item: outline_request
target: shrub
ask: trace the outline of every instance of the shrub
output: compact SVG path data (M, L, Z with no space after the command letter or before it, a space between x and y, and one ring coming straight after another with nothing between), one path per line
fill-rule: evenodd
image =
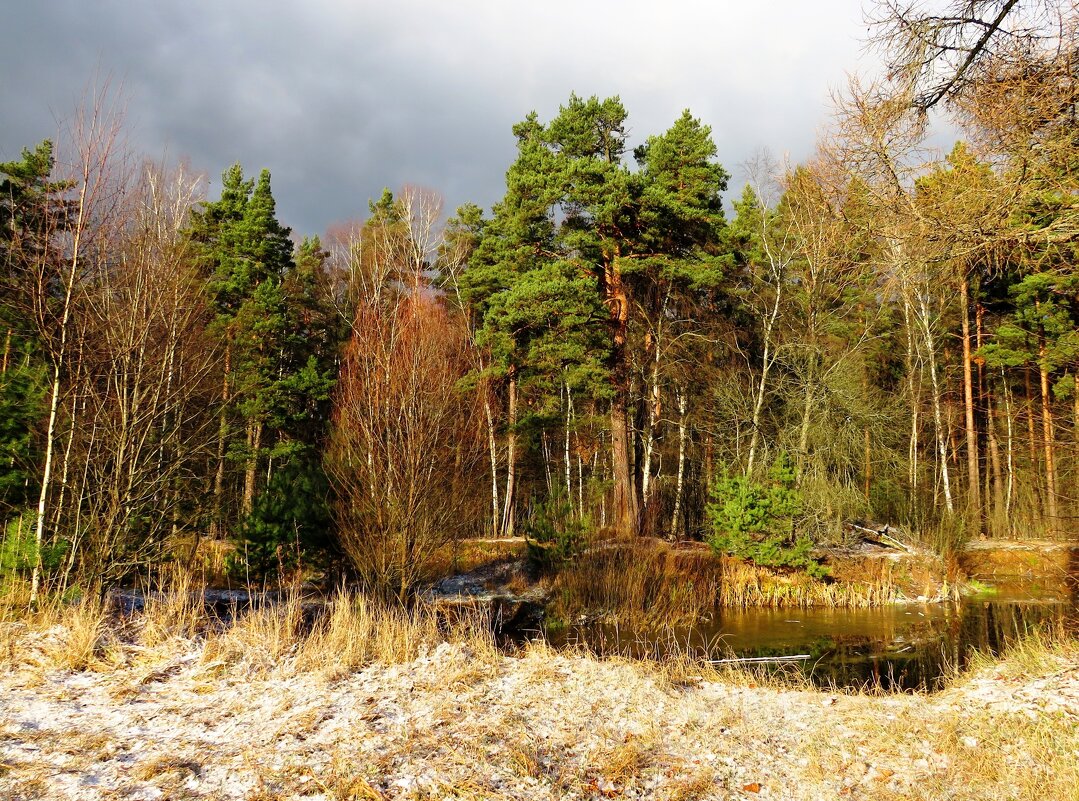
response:
M733 555L763 566L800 569L817 578L826 576L827 570L811 556L812 543L807 536L795 534L796 523L803 510L801 497L795 486L795 472L789 456L781 452L770 470L768 484L763 484L742 476L720 475L710 489L711 502L706 505L706 514L712 527L706 539L714 551Z
M29 511L27 514L8 520L0 534L0 579L22 573L29 573L33 568L37 559L37 546L35 538L34 515ZM55 543L43 543L41 550L41 565L47 576L60 569L68 552L69 543L63 539Z
M318 564L332 548L328 532L332 526L328 500L329 486L321 465L305 455L298 455L275 473L268 486L257 498L243 529L241 549L233 553L229 560L229 570L234 576L279 577L293 573L303 565Z
M564 488L557 485L546 501L537 503L525 526L525 533L530 563L542 570L558 569L577 558L586 547L589 536L589 524L587 520L575 516L572 503Z

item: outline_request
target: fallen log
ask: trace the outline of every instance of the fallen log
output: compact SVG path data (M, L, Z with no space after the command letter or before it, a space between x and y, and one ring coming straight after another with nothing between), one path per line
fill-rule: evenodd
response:
M808 654L800 654L798 655L793 655L769 657L757 657L731 658L715 660L708 660L708 663L713 665L730 664L754 664L780 662L804 661L813 658Z

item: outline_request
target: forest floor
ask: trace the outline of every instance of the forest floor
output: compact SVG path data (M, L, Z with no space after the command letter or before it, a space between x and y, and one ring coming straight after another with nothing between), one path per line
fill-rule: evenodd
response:
M722 673L690 663L658 664L557 653L540 644L509 657L479 640L419 644L406 658L341 669L325 646L323 669L304 662L302 641L281 650L271 661L250 656L265 638L232 649L202 635L97 641L93 658L61 667L80 647L78 628L57 624L0 638L0 799L26 799L247 799L579 799L606 798L653 799L1079 799L1079 642L1065 638L1028 642L1001 662L986 662L937 694L888 695L818 691L734 671Z

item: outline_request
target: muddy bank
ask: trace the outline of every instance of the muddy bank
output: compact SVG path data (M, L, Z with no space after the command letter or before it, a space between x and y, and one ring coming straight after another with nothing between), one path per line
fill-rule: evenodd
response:
M959 563L963 571L972 578L997 583L1037 583L1048 591L1056 591L1069 594L1074 598L1079 590L1079 542L1045 541L1007 541L977 540L968 544L959 557Z

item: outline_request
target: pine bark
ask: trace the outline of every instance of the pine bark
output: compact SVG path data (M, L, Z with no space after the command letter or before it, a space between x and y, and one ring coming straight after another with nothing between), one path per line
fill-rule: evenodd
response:
M616 256L605 263L605 293L610 312L610 323L613 330L611 357L611 377L614 392L611 404L612 476L613 482L612 505L612 523L617 533L624 536L634 536L639 530L639 503L632 468L632 452L629 422L629 404L630 394L628 362L626 353L628 328L629 302Z

